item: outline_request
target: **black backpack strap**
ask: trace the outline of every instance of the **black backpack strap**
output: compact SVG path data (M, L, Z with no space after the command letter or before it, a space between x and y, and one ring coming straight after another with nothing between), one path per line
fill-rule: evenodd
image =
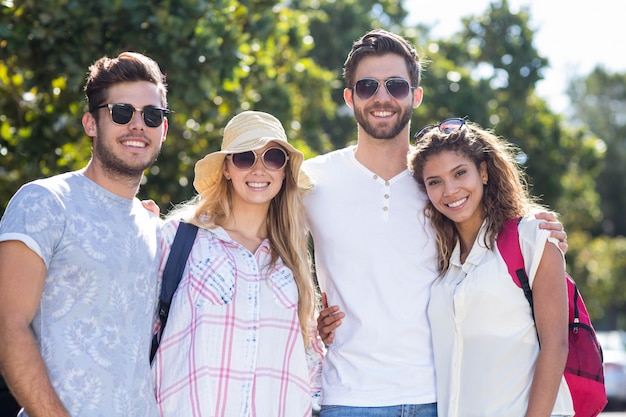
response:
M524 269L517 269L516 273L520 282L522 286L522 289L526 298L530 305L532 314L534 318L534 305L531 287L530 286L528 277Z
M192 224L180 221L179 225L163 272L158 307L158 313L160 321L160 326L159 330L153 337L150 356L150 363L152 361L160 342L161 336L166 324L172 299L180 281L190 252L196 237L198 227Z

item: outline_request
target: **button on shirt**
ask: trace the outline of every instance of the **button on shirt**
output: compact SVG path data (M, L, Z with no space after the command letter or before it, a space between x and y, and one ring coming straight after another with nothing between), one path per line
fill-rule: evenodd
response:
M429 223L425 222L423 208L427 198L420 190L407 169L389 180L381 178L361 164L354 155L355 147L348 147L306 160L302 167L315 183L315 187L304 195L307 220L314 242L316 271L321 290L326 292L329 305L337 305L346 315L339 327L324 359L322 404L377 407L405 404L424 404L436 402L435 380L429 323L425 317L431 286L437 275L436 246Z
M270 272L266 267L270 260L270 246L266 239L254 254L236 242L221 227L212 230L200 229L177 291L174 296L168 320L153 368L156 380L157 401L162 416L226 416L230 417L265 416L287 417L310 416L312 391L320 391L318 374L321 370L322 347L320 343L314 343L305 351L297 313L298 291L291 271L279 261ZM160 269L162 273L178 223L165 223L163 231L163 258Z

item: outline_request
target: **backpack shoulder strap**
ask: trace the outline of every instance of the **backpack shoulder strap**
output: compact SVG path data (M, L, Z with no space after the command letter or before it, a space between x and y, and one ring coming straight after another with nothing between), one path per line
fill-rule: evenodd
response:
M528 278L525 271L524 261L519 241L519 234L518 225L522 218L516 219L510 219L505 222L502 229L499 234L497 240L497 246L507 266L509 273L516 284L523 289L524 294L530 305L532 311L533 305L532 291L530 287Z
M161 287L158 306L158 314L160 322L160 326L159 330L153 337L150 356L151 363L158 347L169 313L171 302L182 276L186 262L196 237L198 229L196 225L181 221L179 225L170 250L162 276Z
M198 227L190 223L180 221L179 225L163 272L159 301L167 304L171 303L172 297L178 286L188 257L194 242Z

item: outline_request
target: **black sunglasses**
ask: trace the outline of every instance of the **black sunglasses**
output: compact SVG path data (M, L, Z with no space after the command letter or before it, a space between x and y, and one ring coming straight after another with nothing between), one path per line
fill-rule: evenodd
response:
M466 123L465 119L461 118L451 118L443 121L437 124L429 124L420 129L413 137L414 143L417 143L420 138L426 133L432 129L437 127L443 134L448 134L461 129Z
M386 89L389 94L396 99L403 99L407 97L410 92L414 87L410 86L409 82L402 78L395 77L397 78L390 78L383 81ZM359 80L355 83L354 90L357 96L362 100L366 100L374 96L377 92L380 86L381 82L373 78L364 78Z
M281 148L269 148L260 155L262 163L268 170L277 171L285 167L289 158L286 152ZM254 151L248 151L244 152L226 155L231 161L234 167L240 170L248 170L254 167L259 156Z
M112 121L119 125L124 125L129 123L133 117L136 110L141 113L145 125L152 128L159 127L162 123L165 116L171 112L167 109L160 108L150 105L146 106L142 109L136 109L132 104L119 103L114 104L104 104L95 108L98 109L108 107Z

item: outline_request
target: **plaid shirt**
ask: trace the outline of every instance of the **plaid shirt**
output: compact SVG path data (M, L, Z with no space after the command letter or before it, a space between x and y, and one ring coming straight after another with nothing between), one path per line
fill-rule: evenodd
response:
M208 230L200 228L179 286L173 299L167 324L153 365L158 405L162 416L243 417L263 416L284 417L311 416L312 397L319 395L322 354L322 346L316 334L309 348L305 349L297 314L298 291L291 271L280 262L268 273L266 266L270 258L268 241L264 241L254 254L230 238L222 228ZM162 257L159 272L161 276L176 230L178 222L165 223L163 230Z

